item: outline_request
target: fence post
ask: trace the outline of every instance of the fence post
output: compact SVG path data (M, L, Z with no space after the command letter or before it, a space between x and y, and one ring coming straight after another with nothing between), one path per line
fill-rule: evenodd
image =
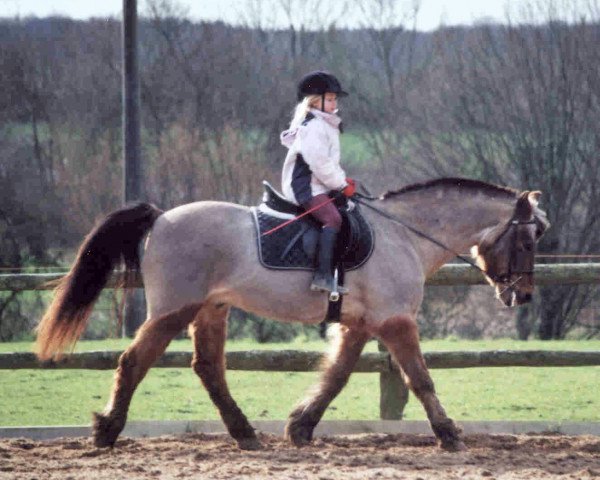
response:
M403 380L401 375L392 364L390 360L390 370L380 373L380 418L383 420L402 420L404 408L408 402L409 392L407 387ZM379 351L384 352L388 352L381 342L378 342Z
M123 104L122 108L123 122L123 170L124 204L140 201L145 197L141 155L140 96L138 57L138 29L137 0L123 0L122 43L123 67L122 86ZM126 300L125 317L123 327L123 335L131 338L144 321L146 316L144 294L143 289L132 289Z

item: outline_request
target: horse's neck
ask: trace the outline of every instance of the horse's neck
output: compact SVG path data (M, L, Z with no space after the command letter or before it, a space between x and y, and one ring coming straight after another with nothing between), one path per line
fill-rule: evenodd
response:
M515 201L508 198L490 198L473 195L466 195L461 197L457 195L438 196L425 194L420 196L412 195L392 201L393 208L387 210L396 212L406 223L446 246L450 250L445 250L431 241L417 234L411 234L425 272L430 275L447 262L455 257L455 253L461 254L468 253L470 247L479 244L486 231L502 222L507 222L511 217Z

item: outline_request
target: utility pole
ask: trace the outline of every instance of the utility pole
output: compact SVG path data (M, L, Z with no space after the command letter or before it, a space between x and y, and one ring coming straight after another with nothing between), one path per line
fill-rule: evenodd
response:
M142 175L140 129L140 104L137 45L137 0L123 0L123 28L122 32L123 72L122 100L123 104L122 117L124 168L124 204L142 200ZM145 303L142 289L132 289L127 296L122 334L131 338L139 326L143 323L145 315Z

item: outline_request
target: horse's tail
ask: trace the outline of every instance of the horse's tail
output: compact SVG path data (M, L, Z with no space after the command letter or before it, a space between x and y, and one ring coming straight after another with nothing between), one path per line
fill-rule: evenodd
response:
M140 203L116 211L110 214L89 233L80 247L75 261L69 273L58 282L53 300L37 328L37 338L36 353L41 360L47 360L53 357L59 357L66 348L75 344L85 327L94 304L109 278L114 267L122 261L125 266L127 276L140 266L139 244L144 236L152 227L155 221L163 212L154 206L146 203Z

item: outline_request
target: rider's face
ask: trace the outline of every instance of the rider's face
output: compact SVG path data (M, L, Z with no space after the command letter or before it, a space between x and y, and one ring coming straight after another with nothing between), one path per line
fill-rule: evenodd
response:
M337 110L337 94L333 93L327 93L325 94L324 105L324 111L327 113L332 114L336 112Z

